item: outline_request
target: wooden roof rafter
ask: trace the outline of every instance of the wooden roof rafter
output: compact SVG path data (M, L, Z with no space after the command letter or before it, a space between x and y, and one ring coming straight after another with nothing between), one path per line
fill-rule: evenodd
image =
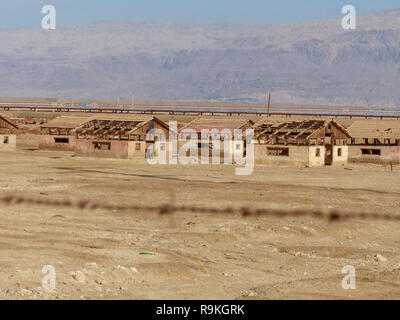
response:
M146 122L142 122L138 124L136 126L130 130L128 134L132 134L136 131L142 127L146 124Z
M279 136L279 134L281 131L289 126L289 123L285 123L287 124L284 124L278 127L276 131L271 134L271 135L275 136ZM283 131L282 133L284 133Z
M140 138L144 133L137 131L151 121L155 122L161 127L168 130L169 128L167 124L155 117L134 117L134 119L116 118L113 116L105 116L102 118L93 117L73 130L78 136L82 137L86 136L88 138L103 138L114 139L118 137L118 139L127 139L139 137Z
M262 123L257 125L256 129L262 129L260 133L256 135L258 140L269 141L270 143L301 144L308 143L312 139L320 139L326 136L327 131L327 127L331 125L336 128L339 133L340 131L340 137L346 138L350 137L348 131L343 127L334 121L332 121L315 119L298 121L282 122Z
M12 122L8 119L0 115L0 121L3 121L6 125L7 126L3 126L5 127L0 129L5 129L18 130L19 129L17 125Z
M263 124L258 126L254 129L256 130L260 130L261 131L260 134L264 134L272 128L273 124Z
M298 130L304 125L305 121L303 121L301 122L290 131L288 131L285 135L285 136L289 136L292 133L297 133L297 129Z
M316 132L325 127L323 124L325 123L323 122L313 122L315 123L311 123L310 126L303 130L298 134L295 137L296 139L302 136L306 136L306 140L307 139Z

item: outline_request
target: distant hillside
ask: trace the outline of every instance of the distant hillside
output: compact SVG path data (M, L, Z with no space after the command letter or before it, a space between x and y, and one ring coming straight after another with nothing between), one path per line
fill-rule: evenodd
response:
M12 96L116 99L120 97L129 100L134 92L136 99L153 100L265 101L265 91L271 91L274 95L274 101L279 103L352 105L369 106L400 106L400 9L377 15L360 16L356 31L346 31L342 29L339 20L322 21L291 25L216 24L211 25L172 23L108 22L89 25L73 26L60 26L54 31L45 31L39 28L0 30L0 96Z

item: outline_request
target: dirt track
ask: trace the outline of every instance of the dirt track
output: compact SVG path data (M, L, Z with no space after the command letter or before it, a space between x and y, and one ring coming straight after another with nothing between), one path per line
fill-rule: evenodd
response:
M296 298L305 299L379 298L386 299L400 298L400 223L360 220L335 223L309 218L284 218L266 217L254 218L209 214L178 213L172 217L142 212L95 211L20 205L9 207L1 205L0 210L0 298L7 299L55 298L66 299L288 299ZM20 150L13 153L0 153L0 195L19 194L46 199L83 198L105 201L115 204L160 204L172 201L201 206L239 206L250 204L256 207L315 208L338 208L386 213L397 213L400 206L400 167L395 167L392 173L388 167L369 165L332 168L305 168L257 166L252 177L235 176L233 166L153 166L135 163L131 161L72 157L71 153ZM41 289L43 265L53 265L56 270L56 292L48 294ZM343 290L341 285L344 275L340 272L345 265L353 265L357 272L357 290ZM374 257L381 254L388 261L380 261ZM139 255L143 251L154 255Z

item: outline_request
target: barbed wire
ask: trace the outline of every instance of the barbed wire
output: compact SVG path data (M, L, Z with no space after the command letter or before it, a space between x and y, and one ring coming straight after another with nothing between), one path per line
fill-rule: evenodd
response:
M400 215L396 214L389 214L366 212L356 212L334 209L284 209L262 208L254 208L250 206L244 206L236 208L230 207L225 207L221 208L215 207L201 207L186 205L164 204L151 206L139 205L116 205L83 199L67 200L32 198L14 195L7 195L0 198L0 203L8 206L25 204L52 207L58 207L73 208L81 210L97 210L95 209L126 211L143 211L154 212L163 215L173 214L179 212L201 213L224 214L239 214L244 217L272 216L283 217L309 217L325 219L331 222L352 219L387 220L396 221L400 221Z

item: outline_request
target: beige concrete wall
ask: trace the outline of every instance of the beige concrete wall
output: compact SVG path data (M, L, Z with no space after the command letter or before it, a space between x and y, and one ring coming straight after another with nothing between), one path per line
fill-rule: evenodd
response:
M254 146L255 150L255 164L266 164L273 165L271 164L281 165L291 165L302 166L309 165L309 146L291 146L293 145L286 146L289 150L289 156L271 156L267 155L267 148L277 148L275 147L284 148L286 147L284 146L261 144L256 143Z
M326 150L324 146L309 146L309 166L312 167L321 167L325 165L325 158ZM319 150L319 154L317 156L317 150Z
M167 141L161 141L157 144L155 144L152 142L146 142L145 145L145 149L143 149L143 153L137 157L133 158L133 157L130 159L142 159L142 160L147 162L152 161L156 161L156 163L164 163L161 161L165 161L167 164L170 162L169 158L170 154L169 149L170 151L170 143ZM153 151L153 158L149 158L147 154L147 150L151 151L152 149Z
M325 165L326 150L325 146L298 146L288 145L289 151L289 156L273 156L267 155L267 148L283 148L286 146L270 145L255 143L255 162L259 164L295 165L303 166L307 165L311 167L321 167ZM333 165L339 165L348 162L348 146L333 146ZM338 149L342 148L342 155L338 157ZM317 149L319 149L319 156L317 156Z
M333 158L332 165L340 165L344 164L348 162L349 149L348 146L333 146ZM339 154L339 150L341 150L341 157Z
M219 151L220 157L220 161L221 163L225 163L225 156L228 162L229 163L235 163L235 159L239 159L240 156L243 155L243 151L244 141L241 140L237 141L233 140L227 148L225 148L225 142L223 141L220 142L220 147ZM199 149L199 156L201 156L201 149ZM210 164L212 160L210 158ZM204 142L207 143L207 141Z
M394 163L400 163L400 146L384 146L362 145L352 145L348 147L348 152L349 162L360 162L383 163L390 163L391 161ZM381 155L363 155L361 149L381 149Z
M232 158L234 162L236 157L238 160L241 156L243 156L244 148L244 141L242 140L238 141L232 141Z
M243 153L243 146L244 142L242 140L238 141L232 141L230 147L230 149L226 150L225 149L225 145L224 141L220 141L220 145L218 150L214 150L208 149L209 159L209 163L212 163L212 152L216 152L215 153L220 155L220 163L224 163L225 156L233 163L235 163L235 157L236 153L239 157L241 153L242 155ZM198 140L198 143L202 144L206 144L213 143L212 139L208 141L207 140L201 141L203 140ZM178 144L178 154L180 149L180 148L186 144L188 142L179 141ZM198 161L201 161L202 152L202 148L198 148ZM239 148L236 148L238 144Z
M131 159L137 159L137 160L141 159L145 160L146 150L146 142L142 141L129 141L128 144L128 158ZM140 146L140 150L136 150L137 145L138 146Z
M16 135L10 134L3 134L1 135L0 136L0 151L9 151L16 150Z

